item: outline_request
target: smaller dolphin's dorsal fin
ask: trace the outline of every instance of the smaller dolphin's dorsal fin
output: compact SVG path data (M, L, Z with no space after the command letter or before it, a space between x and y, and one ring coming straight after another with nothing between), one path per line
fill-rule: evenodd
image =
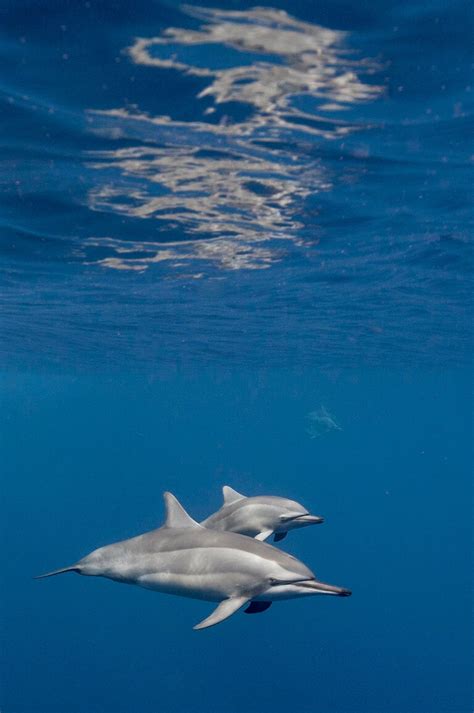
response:
M229 505L232 503L245 498L245 496L241 494L229 486L223 486L223 491L224 505Z
M170 528L194 528L205 529L189 515L173 494L169 492L165 492L163 496L164 498L166 513L166 518L164 526Z

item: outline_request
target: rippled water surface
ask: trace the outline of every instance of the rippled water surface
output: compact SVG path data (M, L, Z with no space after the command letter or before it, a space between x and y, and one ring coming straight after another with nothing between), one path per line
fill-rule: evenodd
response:
M241 2L208 7L167 2L104 2L41 3L16 0L3 6L2 158L2 193L0 213L5 284L2 351L8 364L71 365L80 369L126 364L141 367L157 359L213 363L223 359L252 364L329 363L441 364L468 358L470 278L470 164L468 144L472 122L468 5L433 2L414 6L388 2L366 5L302 2L254 7Z

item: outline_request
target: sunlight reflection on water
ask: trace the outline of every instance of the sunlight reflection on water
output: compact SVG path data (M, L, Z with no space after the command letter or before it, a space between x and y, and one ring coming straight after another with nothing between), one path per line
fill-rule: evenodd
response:
M155 220L184 232L184 240L126 241L113 238L89 238L88 246L105 248L112 254L95 261L108 268L143 271L151 264L166 261L179 265L181 260L204 260L226 270L267 268L282 256L282 251L274 241L298 241L298 208L306 196L331 189L331 175L321 161L294 146L298 136L310 141L337 139L358 128L355 124L314 113L340 111L355 103L372 101L382 94L382 87L364 82L360 75L372 75L379 69L374 61L351 58L343 46L347 34L294 19L284 11L262 8L239 11L184 7L186 14L205 22L199 29L169 28L159 37L137 38L127 51L130 60L137 65L167 69L207 79L207 85L196 97L214 102L202 110L202 120L178 121L166 116L150 116L136 107L89 111L88 117L90 129L101 136L142 141L142 145L89 153L88 167L105 173L108 179L95 185L88 194L88 206L95 211L108 211L128 217ZM243 120L232 116L231 108L216 124L210 121L218 106L236 102L251 109ZM231 66L205 66L207 57L214 64ZM273 242L263 248L261 242ZM216 47L209 56L209 46Z

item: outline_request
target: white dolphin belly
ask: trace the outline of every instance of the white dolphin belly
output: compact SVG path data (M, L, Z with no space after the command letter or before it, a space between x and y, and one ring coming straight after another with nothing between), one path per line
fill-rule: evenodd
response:
M117 581L136 585L155 591L211 601L217 601L234 596L240 592L256 593L256 583L264 583L266 570L275 574L275 565L253 554L222 547L195 547L190 549L151 553L131 557L118 555L108 560L102 571L98 570L94 573Z

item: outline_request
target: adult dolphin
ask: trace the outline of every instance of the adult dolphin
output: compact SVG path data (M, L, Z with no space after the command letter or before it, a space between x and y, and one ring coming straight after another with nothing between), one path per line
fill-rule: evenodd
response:
M316 594L350 596L349 590L317 581L314 575L302 562L272 546L235 533L214 531L202 526L190 517L171 493L165 493L166 523L160 528L142 535L97 549L73 565L42 575L38 579L66 572L76 572L83 575L106 577L118 582L137 585L152 590L220 603L212 614L193 628L200 629L215 625L228 617L247 604L246 613L257 613L269 607L272 601Z
M310 514L308 510L295 501L275 496L257 496L247 497L226 485L223 488L224 503L218 511L200 523L208 529L233 532L249 536L264 541L273 534L275 543L282 540L290 530L324 522L322 517Z

